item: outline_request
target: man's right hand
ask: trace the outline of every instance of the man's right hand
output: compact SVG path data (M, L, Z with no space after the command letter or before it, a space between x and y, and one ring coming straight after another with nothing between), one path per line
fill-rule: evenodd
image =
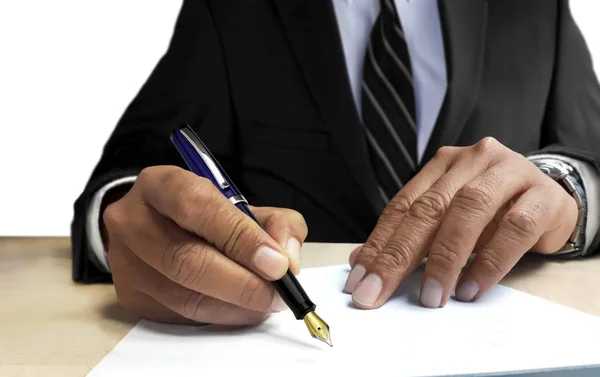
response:
M103 215L107 238L108 258L118 299L122 305L142 317L153 321L184 324L207 323L234 325L254 324L263 321L270 313L286 310L286 306L268 281L280 279L289 268L297 275L300 267L300 247L307 234L307 227L303 217L297 212L286 209L260 207L252 209L264 230L225 198L210 181L178 167L159 166L143 169L132 188L123 198L107 207Z

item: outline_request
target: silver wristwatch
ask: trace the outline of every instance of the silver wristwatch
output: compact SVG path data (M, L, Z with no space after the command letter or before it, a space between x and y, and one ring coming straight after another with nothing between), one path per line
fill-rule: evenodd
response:
M569 164L557 159L547 158L537 158L534 157L530 159L539 169L557 182L574 197L578 207L578 215L576 225L568 241L555 255L576 256L585 256L585 229L587 214L587 204L586 195L581 178L575 169Z

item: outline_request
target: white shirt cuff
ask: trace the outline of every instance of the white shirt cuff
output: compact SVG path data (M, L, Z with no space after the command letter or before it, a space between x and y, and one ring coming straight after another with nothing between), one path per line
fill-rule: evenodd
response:
M88 244L91 251L102 266L106 272L110 273L110 269L107 257L107 251L105 250L100 228L100 212L103 198L108 191L120 185L129 184L134 183L138 176L127 176L108 183L95 193L88 207L86 223L86 232Z
M588 163L580 160L555 154L542 154L538 155L530 156L530 159L549 158L560 160L570 164L577 171L581 178L587 199L587 214L585 234L585 250L588 250L595 236L600 229L600 173L592 166Z

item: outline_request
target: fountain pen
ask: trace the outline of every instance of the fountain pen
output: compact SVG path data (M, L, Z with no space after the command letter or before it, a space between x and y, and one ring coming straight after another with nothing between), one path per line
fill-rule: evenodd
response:
M172 132L170 137L173 144L191 171L196 174L210 180L228 200L240 210L260 225L258 221L249 208L248 202L236 187L213 155L189 125L182 125ZM272 282L275 289L293 313L297 320L303 320L312 337L332 346L330 331L329 325L315 313L316 306L310 299L292 272L289 269L281 279Z

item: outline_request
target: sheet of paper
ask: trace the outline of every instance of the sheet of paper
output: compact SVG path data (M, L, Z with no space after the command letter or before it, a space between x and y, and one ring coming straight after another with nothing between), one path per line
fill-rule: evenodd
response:
M600 364L600 319L503 286L497 286L477 303L460 303L452 299L445 308L434 310L423 308L417 302L422 271L418 271L404 283L389 302L377 310L361 310L353 308L350 296L341 292L349 269L346 265L303 270L299 279L317 306L317 311L331 326L333 349L310 337L302 321L297 321L289 311L274 315L258 326L245 328L169 326L142 320L88 376L93 377L165 376L169 377L255 375L268 376L307 375L332 375L357 375L428 376L460 375Z

